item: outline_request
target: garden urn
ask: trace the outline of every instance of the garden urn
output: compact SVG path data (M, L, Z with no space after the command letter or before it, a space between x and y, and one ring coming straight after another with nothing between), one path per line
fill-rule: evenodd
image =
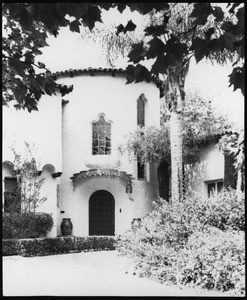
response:
M73 225L70 218L63 218L60 228L61 228L62 235L64 236L68 236L72 234Z

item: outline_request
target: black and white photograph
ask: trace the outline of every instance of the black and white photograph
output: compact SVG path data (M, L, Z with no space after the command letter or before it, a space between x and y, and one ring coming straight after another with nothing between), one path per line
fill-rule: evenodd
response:
M166 3L77 3L4 2L2 6L2 275L3 297L67 296L122 297L245 297L245 146L244 134L245 2L194 3L190 2Z

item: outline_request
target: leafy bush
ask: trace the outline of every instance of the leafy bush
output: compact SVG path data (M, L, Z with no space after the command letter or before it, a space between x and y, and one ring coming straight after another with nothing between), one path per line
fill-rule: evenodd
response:
M2 240L2 255L5 256L18 255L20 250L20 244L18 239L13 239L9 240Z
M239 294L243 292L244 268L244 235L241 231L244 227L244 198L237 197L236 191L229 189L224 191L217 197L218 201L213 197L205 199L194 195L194 198L187 198L181 203L177 203L169 204L165 201L159 200L154 210L143 219L139 228L133 228L121 236L117 242L116 247L121 255L131 257L134 263L134 268L136 274L154 279L163 282L197 285L204 288L211 289L215 289L223 291L234 290Z
M184 162L189 163L199 162L201 150L207 145L213 142L217 142L219 137L227 130L232 130L233 124L229 122L229 118L225 115L207 99L202 96L199 91L186 93L186 98L183 109L183 158ZM162 160L170 161L171 150L170 147L170 112L167 101L161 100L161 127L159 128L154 126L138 128L136 131L130 134L126 145L122 145L123 150L127 150L129 157L134 159L138 156L143 163L154 161L159 162Z
M17 185L14 190L14 191L9 194L9 200L12 204L8 212L12 213L16 212L16 208L22 209L19 211L23 213L31 212L35 213L40 204L41 204L47 200L47 197L41 197L40 190L45 180L46 179L38 175L39 171L39 167L37 161L35 157L35 144L32 145L25 141L24 140L25 150L24 155L17 152L14 146L11 147L14 157L14 162L13 160L14 168L14 172L20 176L20 180L17 181Z
M172 282L176 282L176 276L173 269L176 269L177 252L182 248L195 228L199 228L199 222L195 222L193 217L194 213L193 207L188 200L186 203L175 203L172 205L168 204L166 201L160 200L155 209L143 219L140 227L129 231L122 235L115 246L119 251L121 255L126 255L134 259L134 266L138 275L148 277L159 280L168 280Z
M2 233L4 239L19 239L35 237L41 237L46 235L51 229L53 225L53 220L51 215L46 213L15 213L11 214L5 213L3 215L3 226Z
M77 237L73 236L67 236L65 237L47 238L43 238L27 239L19 240L19 250L18 254L25 257L34 256L41 256L58 254L79 252L83 251L87 251L94 250L92 251L107 250L115 250L115 238L111 237L101 236Z
M245 203L244 194L241 192L236 192L236 190L229 188L225 189L225 187L221 192L217 194L216 198L214 194L210 199L210 204L211 206L210 213L208 216L208 224L215 226L223 230L227 229L240 230L245 230Z
M198 196L194 196L193 198L189 198L185 200L186 204L184 205L194 206L194 215L193 217L198 219L202 225L208 225L216 227L222 230L244 230L245 226L245 203L244 194L235 190L231 188L223 188L221 192L205 198Z
M37 233L37 237L41 237L46 236L47 233L52 229L53 223L53 219L51 215L47 213L36 213L32 215L36 216L34 218L34 223L33 221L34 226L33 229L34 233Z
M195 232L190 236L186 245L179 254L178 265L180 271L181 269L180 278L182 284L190 284L199 286L203 288L219 290L223 292L233 289L237 289L239 294L244 293L245 263L245 253L244 232L230 231L222 231L213 227L205 227L203 231L199 231Z

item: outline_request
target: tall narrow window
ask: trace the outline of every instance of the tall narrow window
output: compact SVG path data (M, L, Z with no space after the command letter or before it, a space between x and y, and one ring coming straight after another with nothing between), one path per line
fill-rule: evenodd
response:
M92 125L92 154L95 155L104 155L111 154L111 123L106 121L103 115L100 115L99 119L97 122L93 122Z
M145 125L145 98L144 94L141 94L137 101L137 125L141 127L144 127ZM142 163L138 157L137 160L137 178L140 180L145 180L146 178L146 168L145 164Z
M145 103L141 96L140 96L137 101L137 125L141 127L145 126Z
M138 180L145 180L146 178L146 168L145 164L142 163L138 157L137 162L137 174Z

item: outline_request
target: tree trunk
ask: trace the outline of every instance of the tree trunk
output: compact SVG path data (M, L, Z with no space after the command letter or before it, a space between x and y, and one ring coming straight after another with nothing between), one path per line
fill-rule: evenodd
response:
M166 200L168 203L169 201L169 182L170 174L169 170L170 164L164 160L159 164L159 165L157 169L158 176L159 190L159 196Z
M184 88L185 78L188 72L189 62L188 58L183 64L181 61L181 65L174 67L170 69L167 77L168 83L168 87L170 99L169 98L171 112L170 115L170 135L171 157L171 176L172 198L172 202L182 201L183 197L183 161L182 154L183 148L182 115L185 95Z
M182 200L182 193L183 189L182 180L182 145L183 141L182 130L182 117L181 113L176 111L172 111L171 113L170 122L170 132L171 154L171 169L172 169L171 173L172 181L171 179L172 193L172 203Z

